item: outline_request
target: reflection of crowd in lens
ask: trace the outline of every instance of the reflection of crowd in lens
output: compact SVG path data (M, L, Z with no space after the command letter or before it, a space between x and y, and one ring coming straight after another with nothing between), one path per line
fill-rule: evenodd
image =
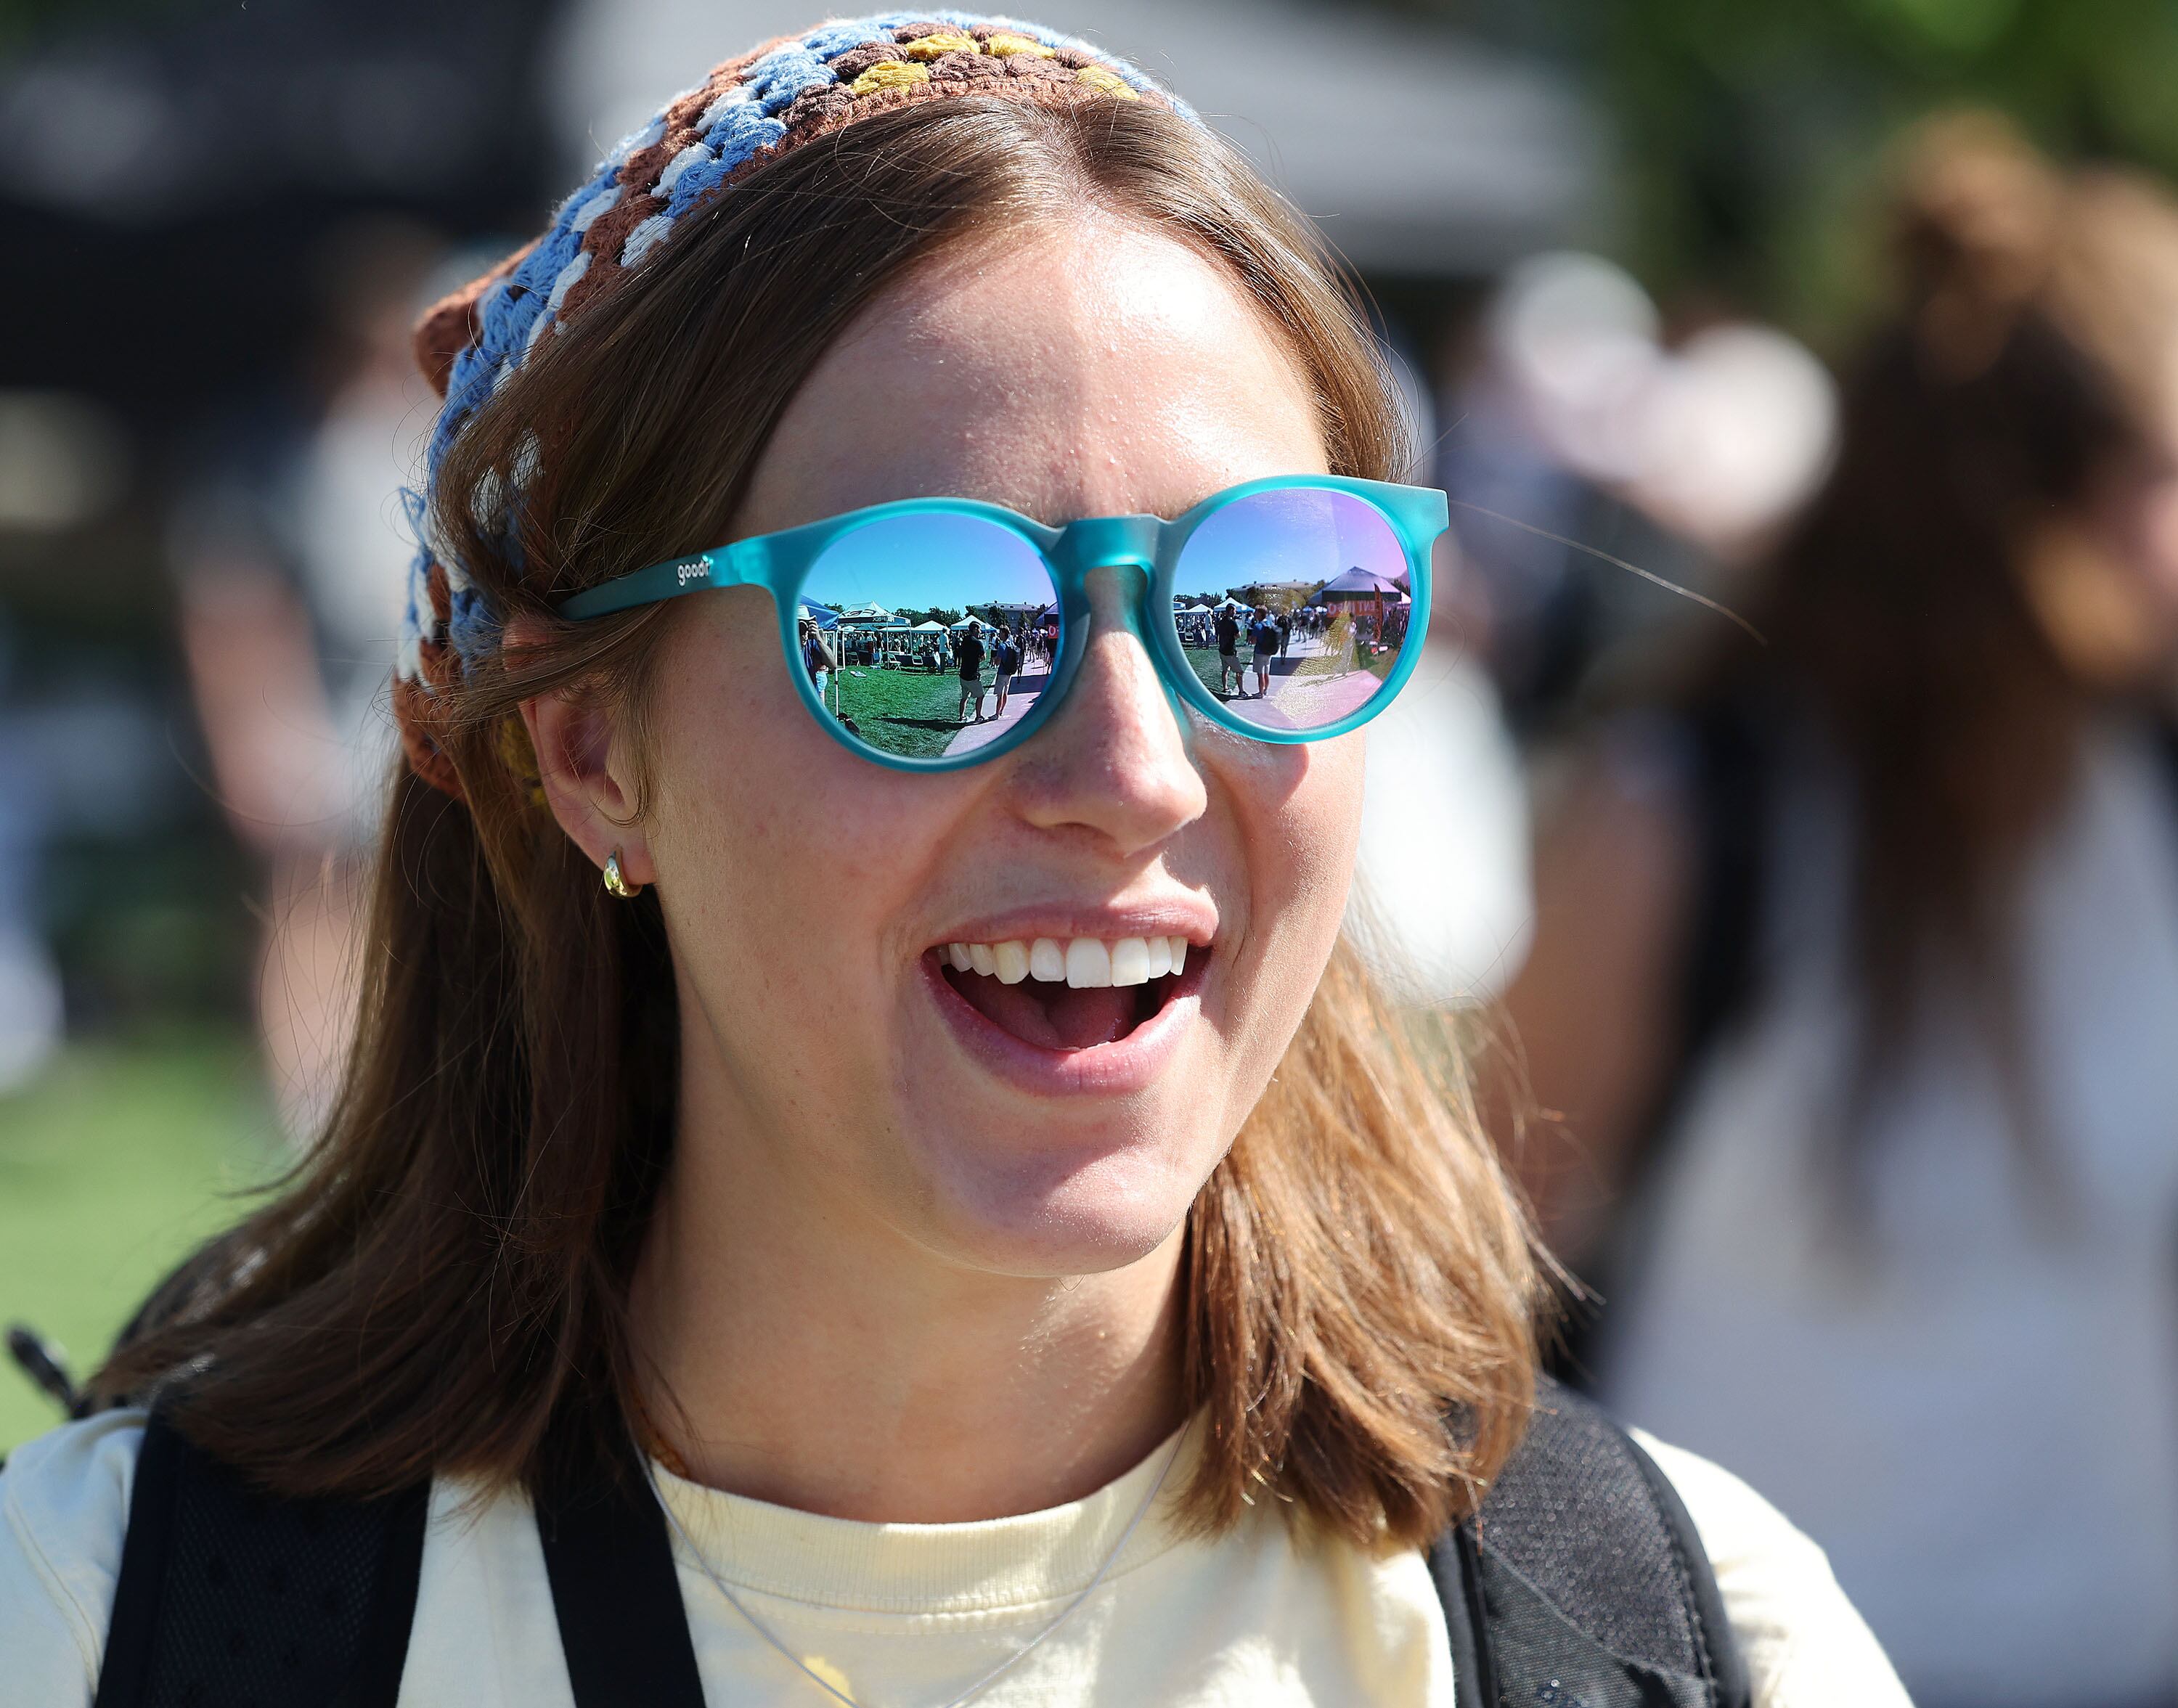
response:
M953 717L961 723L993 723L1006 714L1006 703L1013 694L1013 680L1022 673L1031 650L1043 662L1047 653L1042 634L1031 634L1025 622L1016 635L1011 623L999 623L990 631L972 616L952 649L952 657L960 674L960 700ZM991 664L991 718L982 715L984 661Z
M1174 621L1184 648L1217 653L1218 665L1215 691L1220 698L1261 698L1270 694L1273 677L1300 671L1309 660L1328 662L1330 670L1367 670L1372 659L1396 655L1408 630L1409 605L1368 601L1336 607L1321 601L1283 608L1229 596L1213 607L1200 603L1175 610ZM1305 660L1291 652L1296 638L1311 649Z
M818 698L845 729L859 735L865 731L848 705L862 700L861 690L851 690L846 678L889 671L933 677L952 676L959 693L950 709L919 714L939 716L955 727L993 723L1006 719L1018 685L1048 672L1057 647L1058 618L1054 609L1034 616L1032 608L992 607L963 616L944 606L895 614L873 606L848 612L805 604L796 621L802 662ZM896 710L878 714L896 723L900 714Z
M1018 720L1041 693L1059 655L1061 620L1056 604L1018 599L983 603L953 595L954 603L895 607L842 599L838 581L806 583L796 622L800 659L813 693L841 729L893 753L933 758L955 749L950 733ZM1354 567L1329 579L1270 588L1254 584L1174 599L1169 621L1201 684L1223 703L1262 703L1266 713L1250 720L1309 727L1348 714L1390 674L1409 630L1412 597L1401 581ZM963 737L965 752L990 736Z
M961 723L982 723L1004 717L1014 679L1022 672L1026 627L1017 638L1011 624L999 623L987 638L983 624L971 618L952 650L960 683L960 694L955 718ZM995 676L991 692L995 703L988 720L982 710L985 692L982 672L987 660Z

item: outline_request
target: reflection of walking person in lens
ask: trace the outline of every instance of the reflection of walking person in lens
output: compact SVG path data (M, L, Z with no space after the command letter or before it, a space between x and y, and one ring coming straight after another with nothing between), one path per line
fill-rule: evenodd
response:
M981 667L986 649L981 637L981 624L971 619L955 648L961 689L957 716L965 716L972 708L973 721L982 722Z
M830 678L839 667L837 655L830 642L826 639L814 618L805 615L800 622L802 659L820 703L825 703Z
M1256 610L1249 626L1249 634L1253 651L1253 660L1259 697L1267 694L1269 663L1278 649L1279 632L1275 621L1266 608Z
M1245 681L1238 655L1239 622L1235 604L1229 600L1218 608L1216 621L1216 633L1219 660L1218 693L1223 694L1228 675L1231 676L1236 693L1245 697Z
M1015 643L1010 626L1002 625L998 632L994 656L994 698L993 718L1002 718L1005 712L1011 682L1020 670L1022 662L1021 651Z

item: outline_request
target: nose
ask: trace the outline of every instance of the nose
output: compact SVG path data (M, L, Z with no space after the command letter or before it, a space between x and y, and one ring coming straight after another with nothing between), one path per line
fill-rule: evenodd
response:
M1180 710L1170 701L1133 615L1144 578L1133 567L1103 567L1090 573L1087 589L1091 609L1088 638L1070 690L1044 729L1021 750L1011 785L1021 817L1042 829L1079 829L1125 857L1151 849L1204 813L1207 790L1192 757Z

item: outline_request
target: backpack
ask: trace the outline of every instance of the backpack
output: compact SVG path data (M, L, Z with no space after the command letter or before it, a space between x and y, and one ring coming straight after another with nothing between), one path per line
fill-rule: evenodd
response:
M1475 1516L1440 1537L1426 1555L1447 1622L1459 1708L1751 1708L1751 1688L1703 1547L1678 1497L1648 1456L1595 1405L1545 1381L1530 1431ZM428 1513L428 1485L377 1500L267 1498L193 1447L155 1409L139 1456L124 1552L95 1708L247 1704L263 1708L394 1708L414 1611ZM577 1708L703 1708L703 1700L664 1513L633 1460L603 1465L548 1447L535 1508L550 1590Z

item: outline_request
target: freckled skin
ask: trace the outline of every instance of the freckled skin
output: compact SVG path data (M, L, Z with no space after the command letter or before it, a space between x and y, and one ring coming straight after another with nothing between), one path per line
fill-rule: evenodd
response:
M555 811L595 861L617 846L631 879L658 887L683 999L680 1143L638 1286L642 1338L693 1423L681 1444L707 1481L839 1515L934 1521L1016 1511L1082 1493L1141 1457L1178 1419L1173 1294L1184 1214L1253 1105L1301 1018L1339 928L1357 835L1362 772L1360 738L1287 748L1247 742L1175 713L1139 643L1119 621L1121 578L1099 572L1086 656L1067 703L1029 743L982 767L933 777L886 770L834 742L796 698L768 594L746 588L709 592L674 606L654 703L655 797L642 825L610 823L632 773L624 742L555 700L529 709ZM1220 268L1169 238L1088 213L942 259L875 302L796 394L763 456L735 533L765 533L872 503L938 494L983 498L1057 525L1084 515L1181 512L1212 491L1258 476L1325 470L1311 395L1278 338ZM1133 903L1207 895L1219 922L1200 1011L1163 1073L1136 1093L1040 1098L1015 1089L965 1051L922 983L922 954L967 922L1027 906Z

